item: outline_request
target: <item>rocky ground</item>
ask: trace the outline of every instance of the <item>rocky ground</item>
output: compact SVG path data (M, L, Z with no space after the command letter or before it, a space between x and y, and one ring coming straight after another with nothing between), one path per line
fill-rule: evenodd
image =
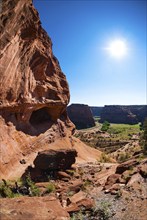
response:
M61 219L92 220L106 219L119 220L123 220L127 218L129 220L145 220L147 213L147 190L146 186L147 176L147 158L140 161L137 159L133 159L121 164L111 163L92 163L74 164L71 169L63 171L58 171L55 179L53 175L50 175L48 181L44 182L36 182L35 185L39 190L39 196L35 197L30 194L24 196L20 195L15 198L0 198L1 207L0 211L1 215L1 220L12 219L33 219L35 220L40 219L57 220ZM14 188L17 187L12 184Z

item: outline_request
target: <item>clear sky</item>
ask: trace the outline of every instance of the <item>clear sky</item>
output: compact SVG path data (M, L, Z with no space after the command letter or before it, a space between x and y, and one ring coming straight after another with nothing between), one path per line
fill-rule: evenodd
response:
M147 78L147 66L146 62L147 56L147 47L146 43L147 39L147 0L71 0L33 0L34 4L39 13L43 28L45 29L51 38L53 43L53 53L58 59L62 70L66 75L70 90L71 98L70 103L81 103L93 106L99 106L115 104L129 105L138 104L147 104L146 96ZM120 57L117 57L117 51L113 51L109 50L112 43L117 41L118 39L125 44L126 50L124 56ZM116 52L116 56L112 56L112 52Z

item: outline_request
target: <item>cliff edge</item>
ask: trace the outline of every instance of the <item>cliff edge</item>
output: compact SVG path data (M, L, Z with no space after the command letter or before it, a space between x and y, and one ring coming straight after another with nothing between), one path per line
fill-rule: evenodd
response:
M34 7L31 0L4 0L2 4L1 22L0 26L1 34L0 39L1 53L0 57L1 61L0 84L0 164L1 178L11 179L22 175L27 167L31 165L39 152L50 148L57 149L67 149L76 148L76 142L72 137L74 126L69 119L66 112L66 108L70 97L68 84L57 59L53 54L52 49L52 42L43 28L42 28L38 13ZM80 158L82 152L77 155ZM82 145L81 150L86 147ZM90 154L88 150L87 155Z

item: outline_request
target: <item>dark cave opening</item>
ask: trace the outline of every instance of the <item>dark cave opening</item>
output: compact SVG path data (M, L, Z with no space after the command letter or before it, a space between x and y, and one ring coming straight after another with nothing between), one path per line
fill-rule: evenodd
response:
M45 108L42 108L32 112L32 114L30 118L30 122L33 126L34 125L40 124L46 122L51 122L51 116L49 114L49 109L47 107L43 107Z

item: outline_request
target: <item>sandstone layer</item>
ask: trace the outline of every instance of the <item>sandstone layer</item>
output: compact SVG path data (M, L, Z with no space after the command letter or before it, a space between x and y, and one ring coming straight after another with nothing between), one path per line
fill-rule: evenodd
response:
M68 111L68 115L71 121L75 124L77 129L80 129L87 128L95 126L95 124L91 110L89 106L88 105L80 104L70 104L72 105L68 106L67 111Z
M102 110L100 117L101 117L100 122L109 121L107 122L114 123L118 123L131 124L135 124L139 122L143 122L145 118L146 116L147 118L147 105L133 105L129 106L115 105L106 105Z
M43 28L42 28L38 13L32 4L32 0L4 0L2 4L1 22L0 27L1 32L0 39L1 52L0 93L0 168L1 174L0 178L12 179L20 177L24 173L28 166L31 166L38 153L38 152L50 149L56 150L61 149L72 149L81 146L78 153L78 161L81 157L85 160L89 157L87 147L80 142L77 147L77 142L72 137L74 126L69 119L66 112L66 108L70 97L68 85L66 78L61 69L57 58L53 55L52 48L52 42ZM92 159L96 158L101 153L99 152L93 155ZM81 152L83 148L86 153L85 154Z

